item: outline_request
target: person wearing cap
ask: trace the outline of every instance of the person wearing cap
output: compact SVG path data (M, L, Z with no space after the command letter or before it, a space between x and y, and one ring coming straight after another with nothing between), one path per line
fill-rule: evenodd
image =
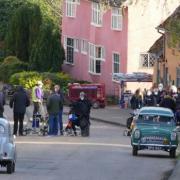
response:
M43 92L42 88L43 84L42 81L37 81L36 85L33 87L32 92L32 101L34 106L33 115L40 114L40 108L42 104L43 100Z

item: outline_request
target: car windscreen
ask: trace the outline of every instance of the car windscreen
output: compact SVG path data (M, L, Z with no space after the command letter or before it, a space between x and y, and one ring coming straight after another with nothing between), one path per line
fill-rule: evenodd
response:
M174 122L174 117L159 115L142 114L141 114L137 117L137 123L142 123L153 124L151 123L155 124L153 123L157 124L161 124L172 125Z

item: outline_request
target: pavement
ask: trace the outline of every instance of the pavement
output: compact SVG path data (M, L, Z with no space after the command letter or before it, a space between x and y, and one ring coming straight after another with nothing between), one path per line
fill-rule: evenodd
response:
M103 123L108 123L119 126L126 127L126 119L130 116L130 112L132 112L132 110L128 109L121 109L118 105L116 106L108 106L102 109L93 109L91 110L90 119L96 121L105 122ZM168 179L171 180L179 180L180 178L180 156L177 160L176 165L172 173ZM7 104L6 106L5 104L5 111L4 115L9 119L12 120L12 111ZM32 113L31 114L33 107L31 106L27 108L26 119L30 117ZM69 108L70 107L66 106L64 108L64 114L68 114L69 110ZM178 151L180 151L179 149Z

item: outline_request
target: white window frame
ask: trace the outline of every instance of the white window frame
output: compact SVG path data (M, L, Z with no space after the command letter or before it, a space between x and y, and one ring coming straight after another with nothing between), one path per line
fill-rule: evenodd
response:
M92 2L92 13L91 24L97 27L101 27L102 25L102 11L100 7L100 3Z
M111 28L114 30L122 31L123 17L122 12L122 8L112 7L111 12Z
M83 39L81 41L81 53L87 55L88 49L88 41Z
M145 52L146 53L140 53L140 68L150 69L154 67L154 65L152 65L153 61L155 61L155 56L153 56L153 54Z
M121 61L120 57L120 53L116 52L113 52L112 55L112 62L113 66L112 64L113 69L112 72L115 73L120 73L120 59ZM115 56L116 54L119 58L119 62L115 62ZM118 72L115 72L115 64L118 65Z
M102 70L101 68L102 64L102 61L105 61L105 51L103 46L99 45L95 45L91 43L89 43L89 72L93 74L97 74L100 75ZM97 72L97 63L100 63L100 72ZM101 48L100 55L99 52L97 52L98 48Z
M79 52L79 39L74 39L74 52Z
M67 39L72 39L73 41L73 45L72 46L67 44L66 45L66 61L64 61L68 64L74 64L74 39L70 37L66 37L66 42L68 43L68 40ZM68 54L68 49L71 48L73 49L71 53L73 53L72 55L73 57L72 56L72 61L68 61L68 56L67 58Z
M63 41L64 49L66 49L67 43L67 36L63 36Z
M67 17L71 17L75 18L76 16L76 7L77 3L76 0L66 0L66 15Z

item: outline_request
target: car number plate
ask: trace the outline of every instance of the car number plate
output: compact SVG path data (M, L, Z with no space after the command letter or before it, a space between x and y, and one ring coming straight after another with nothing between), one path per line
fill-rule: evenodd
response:
M163 148L156 146L148 146L148 150L161 150Z

